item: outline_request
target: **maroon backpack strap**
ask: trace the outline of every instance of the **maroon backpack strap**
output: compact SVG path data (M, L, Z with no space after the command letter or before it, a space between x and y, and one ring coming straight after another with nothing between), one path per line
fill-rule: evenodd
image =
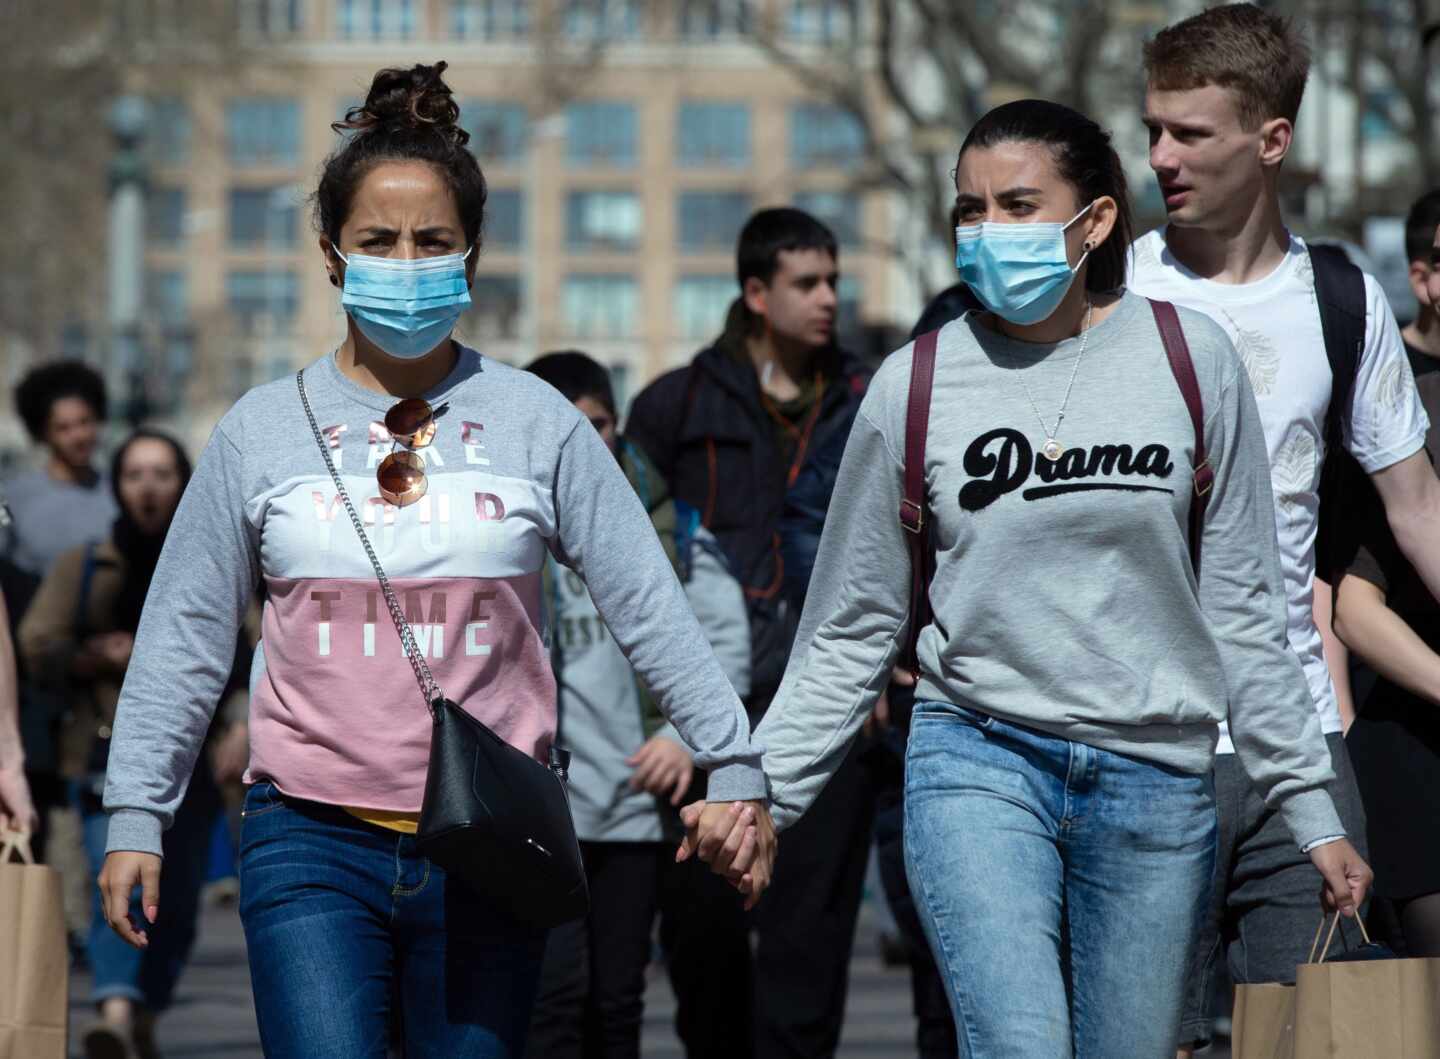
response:
M1194 429L1193 474L1194 495L1191 500L1189 516L1189 541L1192 563L1197 579L1199 575L1205 514L1214 480L1214 472L1209 462L1204 439L1204 406L1188 345L1174 305L1168 302L1149 300L1172 372L1186 404Z
M917 642L920 631L929 621L928 576L930 517L925 477L925 457L938 334L937 330L920 335L914 342L905 426L903 494L899 509L899 522L906 532L911 558L911 611L908 636L901 663L918 674Z

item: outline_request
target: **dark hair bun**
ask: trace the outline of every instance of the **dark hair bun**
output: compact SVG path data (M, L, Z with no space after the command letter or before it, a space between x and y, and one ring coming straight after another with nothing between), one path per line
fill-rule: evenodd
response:
M332 125L337 132L354 131L359 133L432 130L448 139L456 147L464 147L470 139L469 134L458 124L459 108L442 76L448 65L444 60L432 65L418 64L408 69L386 68L375 74L364 105L349 109L344 120Z

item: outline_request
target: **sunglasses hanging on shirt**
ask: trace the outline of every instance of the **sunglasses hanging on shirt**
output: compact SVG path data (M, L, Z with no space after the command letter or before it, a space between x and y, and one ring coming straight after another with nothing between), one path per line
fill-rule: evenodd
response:
M428 485L424 461L417 451L430 445L434 439L437 427L436 421L447 409L449 405L443 405L436 411L422 398L409 398L400 401L385 414L384 425L392 440L392 449L377 469L377 484L382 497L393 506L403 507L418 501L427 493ZM395 444L406 446L398 452L393 449Z

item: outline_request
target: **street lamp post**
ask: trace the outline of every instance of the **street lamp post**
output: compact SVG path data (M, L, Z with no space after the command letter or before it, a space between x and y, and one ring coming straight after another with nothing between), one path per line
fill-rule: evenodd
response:
M108 375L112 392L124 394L124 418L135 426L147 416L145 360L140 331L144 294L145 203L148 174L142 151L149 111L143 98L128 94L116 100L109 113L109 125L115 141L115 151L110 167L108 327L110 343Z

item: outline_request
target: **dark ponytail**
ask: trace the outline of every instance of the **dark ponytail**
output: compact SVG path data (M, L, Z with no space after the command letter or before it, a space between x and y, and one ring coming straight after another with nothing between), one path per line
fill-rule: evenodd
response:
M1108 133L1095 122L1069 107L1045 100L1029 99L1004 104L988 112L970 131L960 149L960 157L970 148L987 148L1008 142L1039 143L1052 148L1060 176L1075 189L1080 207L1106 195L1117 204L1117 217L1108 237L1088 256L1086 289L1096 293L1114 290L1125 285L1133 225L1125 174Z
M389 68L376 73L364 104L349 110L344 119L331 125L337 133L353 133L326 161L319 185L313 197L314 223L318 232L339 246L341 229L349 215L356 190L372 168L385 161L419 161L429 163L441 174L455 199L467 245L479 244L487 191L482 169L467 146L470 136L459 124L459 108L442 76L448 64L442 61L432 65L417 65L409 69Z

